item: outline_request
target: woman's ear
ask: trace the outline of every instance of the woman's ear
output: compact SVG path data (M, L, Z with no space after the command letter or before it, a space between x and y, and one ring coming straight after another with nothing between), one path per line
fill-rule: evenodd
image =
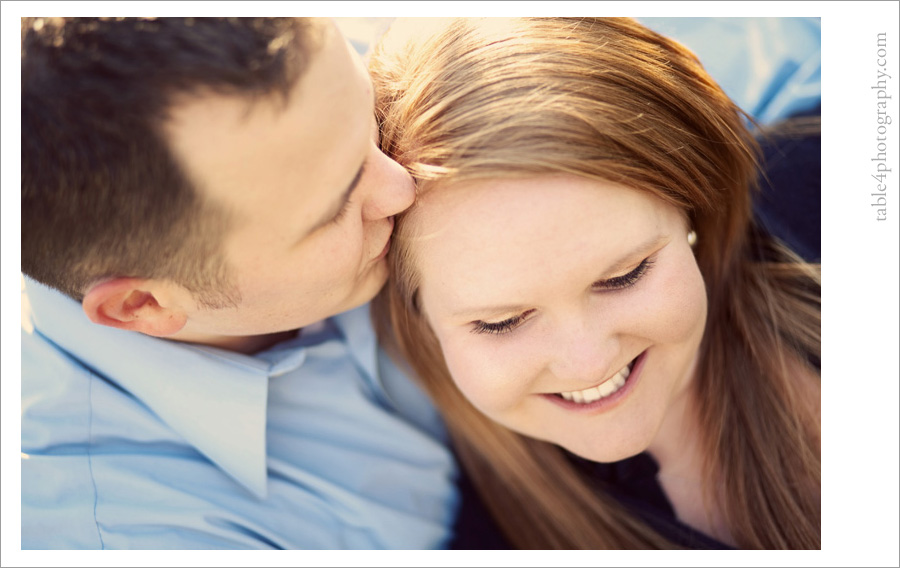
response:
M140 332L151 336L162 337L169 336L181 330L187 322L187 314L176 306L164 306L159 304L158 295L153 292L163 286L159 281L133 278L114 278L94 285L85 295L82 304L84 312L92 322L114 328Z

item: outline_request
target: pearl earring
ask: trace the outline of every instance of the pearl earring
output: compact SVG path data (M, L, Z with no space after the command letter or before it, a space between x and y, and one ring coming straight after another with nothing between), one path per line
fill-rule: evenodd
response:
M692 230L688 232L687 237L688 244L692 247L694 246L697 240L697 236L696 231Z

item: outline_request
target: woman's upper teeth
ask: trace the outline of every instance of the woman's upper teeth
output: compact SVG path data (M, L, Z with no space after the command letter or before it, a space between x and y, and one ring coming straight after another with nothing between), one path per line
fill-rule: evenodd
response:
M610 395L615 392L624 385L626 380L630 373L629 366L625 366L611 378L597 386L579 391L561 392L559 393L564 399L578 403L590 403Z

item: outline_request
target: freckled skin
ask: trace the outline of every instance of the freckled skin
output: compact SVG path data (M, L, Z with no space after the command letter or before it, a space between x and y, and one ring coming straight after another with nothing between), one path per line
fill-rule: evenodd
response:
M704 284L687 239L688 226L680 211L647 194L612 184L571 176L541 176L522 180L486 180L442 189L423 195L411 219L415 234L428 237L414 241L413 249L422 276L421 295L423 309L440 342L451 374L464 395L488 417L518 432L558 444L583 457L603 462L620 460L645 450L657 440L668 442L673 436L657 436L663 423L680 424L705 323L707 306ZM587 389L604 382L646 350L647 355L643 370L628 395L612 408L596 413L570 412L539 395ZM615 290L598 289L591 284L629 273L647 257L653 262L632 287ZM473 333L476 321L497 322L526 313L519 326L503 334Z

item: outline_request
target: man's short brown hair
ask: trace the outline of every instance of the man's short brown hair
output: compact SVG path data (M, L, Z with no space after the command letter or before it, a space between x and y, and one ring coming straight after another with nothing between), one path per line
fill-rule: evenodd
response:
M221 246L230 218L222 208L203 199L185 175L161 131L176 97L211 94L253 97L280 95L286 97L306 68L316 46L318 24L310 20L290 18L31 18L22 20L22 272L80 301L90 285L102 279L121 276L172 280L190 290L201 305L213 307L238 303Z

